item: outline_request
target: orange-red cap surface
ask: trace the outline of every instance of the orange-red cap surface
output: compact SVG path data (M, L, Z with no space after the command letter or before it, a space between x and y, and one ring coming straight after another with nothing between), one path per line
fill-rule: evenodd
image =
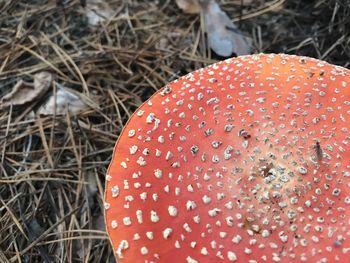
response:
M128 122L118 140L106 179L105 207L106 225L118 262L164 262L168 263L225 262L349 262L350 252L350 71L316 59L286 55L265 55L261 54L230 59L194 72L170 83L140 107Z

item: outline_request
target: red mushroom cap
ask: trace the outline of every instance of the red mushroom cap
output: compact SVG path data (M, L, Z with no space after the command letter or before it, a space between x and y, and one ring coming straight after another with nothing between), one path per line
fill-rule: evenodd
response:
M106 225L116 255L120 262L250 262L348 262L350 251L350 135L350 71L316 59L286 55L253 55L230 59L194 72L170 83L140 107L126 125L117 143L107 177L105 200Z

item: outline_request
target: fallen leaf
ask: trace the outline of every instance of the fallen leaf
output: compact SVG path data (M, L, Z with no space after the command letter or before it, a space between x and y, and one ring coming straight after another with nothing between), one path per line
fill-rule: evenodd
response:
M208 37L208 44L211 49L217 54L223 57L227 57L232 56L233 52L237 55L247 55L251 53L251 39L242 35L235 25L224 11L222 11L219 5L214 1L207 1L202 4L204 20L207 33Z
M89 24L93 26L95 26L113 17L114 13L113 10L106 1L98 0L87 0L86 3L86 15L88 19Z
M37 113L43 115L64 115L68 111L73 114L76 114L80 112L89 108L87 104L83 101L79 95L72 92L65 88L59 83L55 83L57 88L56 93L49 97L47 101L38 109Z
M33 84L22 81L24 80L19 80L11 92L4 96L1 100L0 104L0 108L4 108L12 105L16 106L25 104L41 98L48 90L51 85L53 78L52 74L48 72L41 72L34 75L34 82Z
M185 13L196 14L200 13L201 9L199 2L199 0L176 0L176 3L179 8Z

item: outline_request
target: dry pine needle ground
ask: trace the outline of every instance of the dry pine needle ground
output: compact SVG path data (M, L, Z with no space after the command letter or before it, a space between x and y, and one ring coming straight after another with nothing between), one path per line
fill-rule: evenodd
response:
M111 8L105 12L103 1L75 0L38 0L22 1L8 0L0 2L0 98L10 93L19 80L32 84L35 73L43 71L51 73L57 87L64 86L93 101L93 105L80 113L51 116L39 116L35 113L43 102L57 90L51 85L48 93L23 105L15 105L0 110L0 262L114 262L103 223L103 198L104 178L116 139L127 119L141 103L170 80L221 59L208 49L202 21L198 15L185 14L176 6L175 1L165 0L152 1L112 0L106 2ZM316 57L341 66L350 67L350 0L273 0L225 1L218 1L221 7L233 20L242 32L253 39L254 52L281 52ZM103 22L92 27L87 9L94 1L96 10L100 9Z

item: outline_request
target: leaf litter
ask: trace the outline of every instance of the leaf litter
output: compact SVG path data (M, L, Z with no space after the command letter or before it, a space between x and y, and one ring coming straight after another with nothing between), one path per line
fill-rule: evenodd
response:
M52 74L48 72L41 72L34 75L34 83L29 83L22 80L19 80L15 86L14 86L13 90L3 97L0 102L0 108L5 108L11 105L16 106L21 105L37 100L43 96L49 89L53 81Z
M220 6L214 1L209 1L203 5L203 14L205 23L205 27L208 35L208 44L212 49L215 53L223 57L229 57L234 54L239 55L249 55L252 51L252 40L249 38L243 35L237 27L228 16L225 12L221 10Z
M56 92L49 97L38 109L37 113L43 115L52 115L56 114L59 115L63 115L69 112L74 115L78 114L78 113L88 109L89 108L87 104L83 102L80 96L73 93L68 90L58 83L55 83L56 87Z
M215 0L177 0L176 2L178 7L185 13L196 14L200 13L203 17L205 30L207 35L208 46L218 55L222 57L229 57L235 55L247 55L252 53L252 39L244 35L243 34L232 21L227 14L223 11Z
M74 115L85 110L89 109L88 103L97 107L96 103L92 102L83 95L68 89L55 81L52 74L48 72L40 72L34 75L34 80L33 84L20 80L16 84L11 92L10 92L1 99L0 108L6 108L10 106L20 106L32 102L37 105L37 109L35 112L42 115L63 115L69 112ZM45 94L48 94L46 100L42 100Z

